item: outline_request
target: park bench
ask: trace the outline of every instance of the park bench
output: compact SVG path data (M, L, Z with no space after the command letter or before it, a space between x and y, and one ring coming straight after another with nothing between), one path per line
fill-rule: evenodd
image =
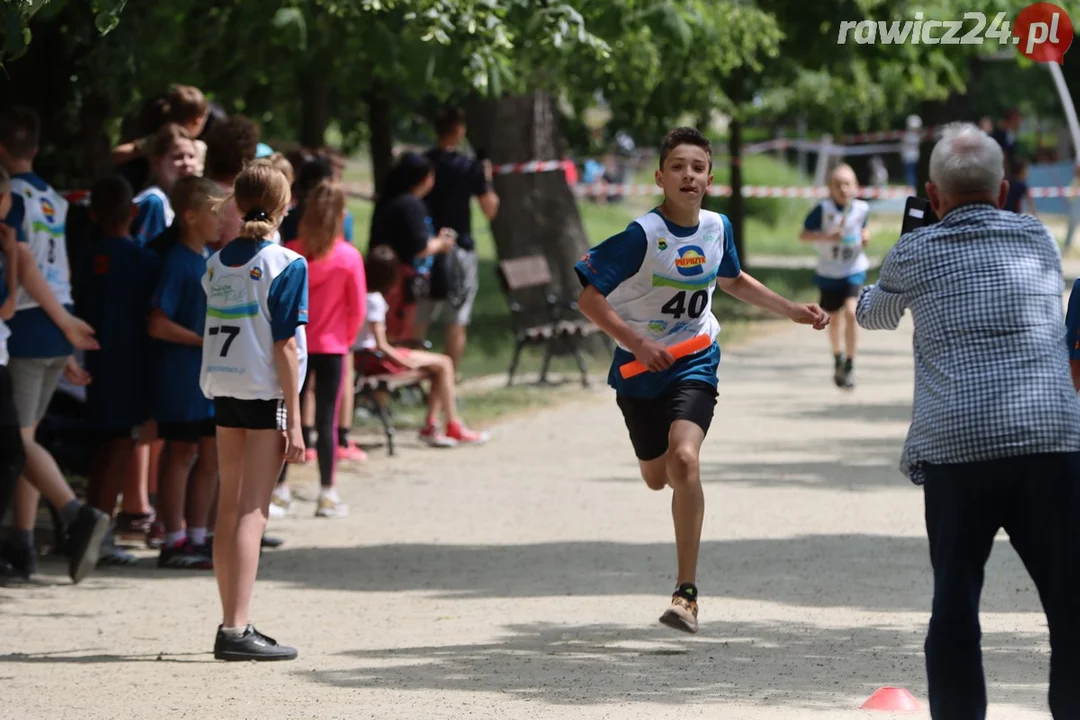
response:
M427 395L422 383L426 376L420 371L408 370L403 372L365 375L357 371L355 376L354 395L357 406L367 407L377 414L383 427L389 456L395 456L394 436L396 431L390 404L392 400L398 400L408 391L417 391L422 402L426 405ZM383 354L376 350L357 350L355 354L355 366L360 369L364 357L382 358ZM413 346L419 349L430 349L431 345L429 341L409 341L398 343L404 346Z
M588 372L583 352L585 339L601 331L579 313L576 302L560 302L551 291L552 275L546 258L541 254L500 261L497 268L500 284L510 306L512 331L515 339L515 346L508 374L508 386L513 384L522 351L525 347L543 345L545 350L540 377L540 383L546 383L550 363L553 357L570 355L574 357L580 372L583 387L589 387Z

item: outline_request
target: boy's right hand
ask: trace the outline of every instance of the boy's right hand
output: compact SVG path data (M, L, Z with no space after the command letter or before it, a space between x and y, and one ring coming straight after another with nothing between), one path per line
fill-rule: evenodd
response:
M86 351L95 351L101 348L95 337L95 330L86 322L68 312L60 328L65 337L76 349Z
M837 228L827 233L828 239L835 241L841 241L844 236L843 230L841 228Z
M675 359L664 345L642 338L632 350L636 360L653 372L658 372L667 369L674 363Z

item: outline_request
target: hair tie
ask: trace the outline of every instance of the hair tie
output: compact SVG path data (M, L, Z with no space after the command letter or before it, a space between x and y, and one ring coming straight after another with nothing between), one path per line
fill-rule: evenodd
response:
M261 209L255 209L248 212L243 218L244 222L270 222L270 215L265 211Z

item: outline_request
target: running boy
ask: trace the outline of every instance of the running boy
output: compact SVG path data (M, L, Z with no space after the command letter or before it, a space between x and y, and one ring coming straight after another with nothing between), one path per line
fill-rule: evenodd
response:
M159 341L151 377L154 401L153 415L165 447L158 493L158 509L166 533L158 561L159 568L212 569L211 549L207 541L209 519L217 478L217 450L212 402L204 396L199 386L207 300L201 284L209 254L206 246L218 238L220 221L213 204L223 197L217 184L206 178L184 177L175 184L171 194L179 240L165 254L159 281L151 302L149 335Z
M655 181L665 194L663 203L590 251L574 266L584 287L579 300L580 310L618 344L609 375L646 485L653 490L674 489L672 505L678 563L677 586L670 605L659 621L675 629L697 632L698 598L696 571L705 503L698 469L700 448L711 423L716 399L720 350L715 343L695 354L676 360L667 348L701 334L715 340L720 328L710 306L716 285L738 299L818 329L826 327L828 318L817 305L798 305L772 292L741 270L728 218L700 207L712 183L711 145L697 129L683 127L670 131L662 143ZM651 371L625 380L618 369L635 358Z
M150 413L147 353L149 349L146 319L159 265L156 255L139 244L130 234L135 208L131 186L123 176L112 175L95 182L91 195L91 215L100 232L81 274L76 305L77 313L98 329L100 349L86 354L85 365L92 379L87 392L88 419L101 435L89 479L89 500L95 507L110 516L129 473L137 429L148 420ZM137 558L115 546L109 533L99 558L102 564L133 565Z
M204 394L214 400L220 484L213 559L224 616L215 639L215 658L223 660L292 660L298 655L295 649L281 645L249 625L250 606L271 494L283 461L302 462L305 450L300 429L299 384L306 371L307 264L301 255L271 242L288 208L290 190L285 176L266 160L254 161L238 174L230 199L241 215L240 236L209 258L203 284L207 297L200 384Z
M854 171L849 165L841 164L832 169L829 185L830 197L823 200L807 216L799 239L816 243L819 255L814 282L820 289L820 305L830 316L829 336L834 358L834 381L838 388L850 389L854 388L853 369L857 346L858 328L855 316L857 301L870 264L864 250L869 238L868 224L869 204L855 197L859 187ZM844 347L841 346L841 331L839 319L844 319Z

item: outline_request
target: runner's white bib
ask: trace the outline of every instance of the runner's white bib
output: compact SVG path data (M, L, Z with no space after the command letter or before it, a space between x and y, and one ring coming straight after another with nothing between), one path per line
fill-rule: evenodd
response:
M845 215L830 197L819 203L822 211L822 222L821 231L827 233L839 228L845 237L840 242L824 241L816 243L819 254L817 268L817 272L821 277L841 279L864 272L869 268L869 262L862 247L862 230L869 213L869 205L864 201L853 198Z
M725 241L722 217L718 213L701 210L697 231L692 236L680 238L671 234L663 218L653 211L634 220L645 232L647 244L645 257L638 272L619 285L607 298L613 309L640 336L670 346L699 335L707 334L714 341L721 327L711 310L717 275L724 253Z
M22 198L25 212L22 229L38 268L58 301L63 305L70 305L72 301L70 271L65 238L66 217L69 203L51 187L43 191L21 178L12 178L11 183L12 193ZM16 311L25 310L39 306L20 285L16 298Z
M203 287L207 294L207 316L205 325L200 387L207 398L226 397L245 400L270 400L284 398L276 370L269 298L272 282L294 261L306 262L300 255L279 245L266 245L246 265L229 268L221 262L219 252L207 260L207 271L203 278ZM307 356L305 327L301 324L296 331L300 384L306 376Z

